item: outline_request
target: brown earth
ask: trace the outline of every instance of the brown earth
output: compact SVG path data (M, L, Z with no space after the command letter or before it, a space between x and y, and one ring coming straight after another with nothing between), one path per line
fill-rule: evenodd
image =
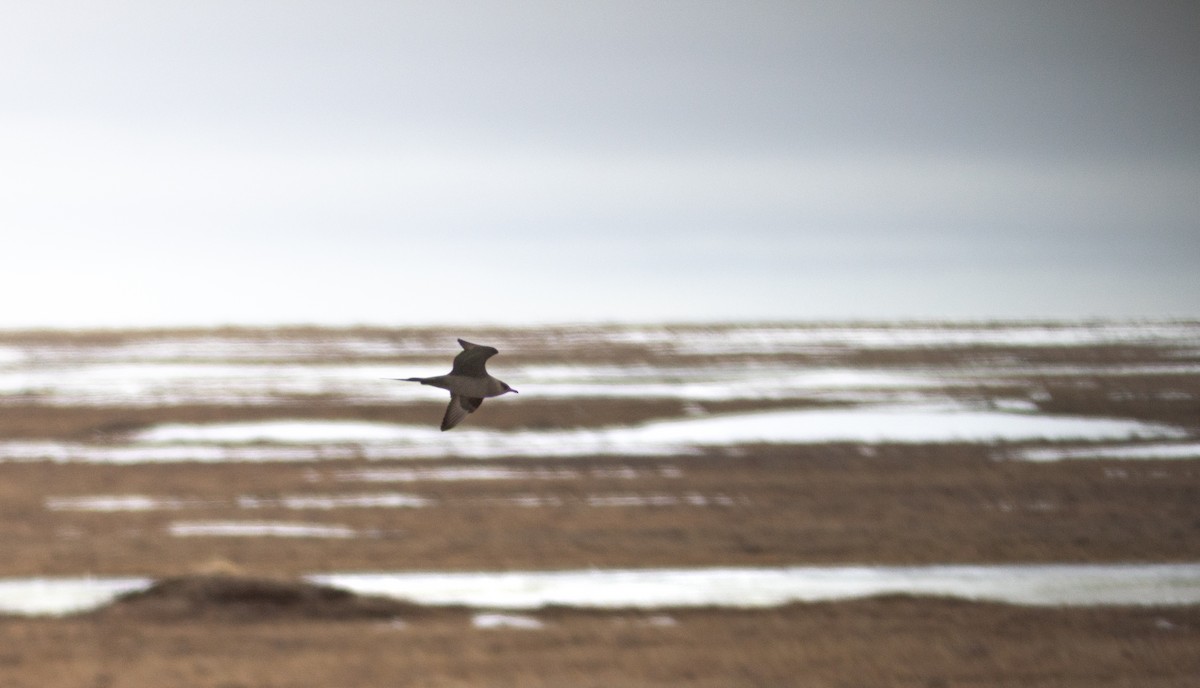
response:
M374 485L339 480L348 470L396 466L354 461L307 464L124 466L0 464L0 535L5 576L94 573L164 576L214 569L286 579L295 573L339 570L542 569L585 567L889 563L1189 561L1200 559L1200 474L1191 462L1066 462L1040 465L1000 459L999 447L879 447L826 446L801 448L757 447L737 456L501 461L484 464L579 476L517 481L424 482ZM416 608L391 603L348 612L302 613L262 604L233 610L175 599L152 605L121 605L84 618L0 620L0 686L560 686L1193 686L1200 675L1200 608L1031 608L930 599L893 598L748 610L596 611L552 609L531 613L546 625L538 630L474 628L469 610ZM263 520L345 525L375 535L349 539L169 537L169 523L213 519ZM239 509L235 498L387 492L413 493L436 500L432 506L404 509ZM47 498L102 494L170 495L191 504L178 510L104 513L47 510ZM587 505L596 495L703 495L713 503L620 508ZM480 462L402 462L404 468L480 466ZM541 506L515 506L511 498L538 496Z
M533 614L544 626L536 630L475 628L465 610L418 610L388 618L315 620L270 614L254 621L205 617L165 619L124 610L58 620L0 620L0 684L10 688L97 686L120 688L175 686L251 687L404 686L810 686L814 687L875 686L913 687L966 686L1185 688L1195 685L1200 672L1200 608L1046 609L891 596L872 600L798 605L762 610L679 610L598 612L550 608Z
M289 575L336 570L470 570L737 565L1176 561L1200 561L1200 467L1189 461L1079 461L1039 464L1005 459L1014 448L971 446L749 447L730 455L540 460L366 462L353 460L296 464L191 464L124 466L33 463L0 463L0 576L70 575L178 575L221 561L252 574ZM349 539L172 537L171 524L209 521L262 521L348 527L360 535ZM371 483L349 480L355 471L398 467L411 470L484 467L529 471L544 477L509 480ZM413 508L287 507L281 499L366 496L397 493L422 498L429 505ZM107 512L74 510L67 499L99 495L141 495L178 500L171 508Z
M0 687L43 686L659 686L1200 686L1200 608L1037 608L900 597L755 610L541 610L530 614L545 625L537 630L475 628L471 610L425 608L288 587L297 574L339 571L477 570L739 565L1152 562L1200 562L1200 466L1190 461L1079 461L1039 464L1011 460L1020 446L750 446L696 456L500 460L114 466L41 462L0 464L0 577L131 575L167 578L214 570L236 575L234 587L210 588L212 578L174 578L174 587L93 614L59 619L0 618ZM60 407L10 397L0 409L0 438L119 443L127 432L158 423L244 420L441 418L441 402L387 407L305 398L270 406ZM1041 375L1035 382L1043 412L1147 419L1200 431L1200 375ZM989 356L1032 363L1104 366L1186 360L1153 347L827 351L772 358L800 363L879 366L968 366ZM553 402L523 397L490 402L469 422L488 427L580 427L781 405L767 400L690 405L670 400ZM262 521L344 526L359 535L347 538L175 537L171 526L206 521ZM480 467L538 471L520 480L369 483L347 479L354 470ZM596 362L660 361L666 354L630 347L589 348L585 332L556 333L554 356ZM428 501L417 508L286 508L286 498L372 495L407 493ZM67 346L143 340L154 333L43 333L6 333L6 341L49 341ZM152 510L104 512L71 509L71 498L140 495L176 501ZM320 330L228 330L225 336L320 338ZM953 393L983 398L1009 390L995 385ZM447 333L421 330L416 336L440 342ZM522 361L521 346L512 346L504 361ZM1028 390L1032 381L1012 378L1012 391ZM495 332L518 345L522 334Z

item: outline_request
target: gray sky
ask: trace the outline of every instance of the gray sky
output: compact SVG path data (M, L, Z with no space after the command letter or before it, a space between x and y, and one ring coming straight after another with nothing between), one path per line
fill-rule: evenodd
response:
M376 323L861 318L1200 317L1200 3L1184 2L626 2L108 1L6 3L0 42L0 327L248 323Z

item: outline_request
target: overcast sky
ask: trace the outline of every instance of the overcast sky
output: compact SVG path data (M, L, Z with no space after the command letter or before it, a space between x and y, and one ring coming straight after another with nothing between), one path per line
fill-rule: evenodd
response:
M0 327L276 323L373 323L816 319L1200 317L1200 3L1185 1L789 2L308 1L47 1L6 3L0 33Z

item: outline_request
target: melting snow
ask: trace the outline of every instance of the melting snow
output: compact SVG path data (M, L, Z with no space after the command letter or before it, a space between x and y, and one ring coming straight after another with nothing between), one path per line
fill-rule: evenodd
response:
M0 442L0 461L50 460L59 462L130 463L197 461L309 461L346 458L393 459L454 456L476 458L538 456L631 455L667 455L696 453L703 448L752 443L798 444L836 442L878 443L1005 442L1044 440L1079 440L1184 439L1189 433L1178 427L1123 419L1040 415L1021 410L977 409L957 404L944 404L774 411L687 418L614 428L508 432L469 428L446 434L433 427L363 422L315 421L288 421L195 425L169 424L136 434L132 445L91 445L82 443Z
M340 574L313 576L316 581L362 593L384 595L428 605L460 605L499 609L531 609L552 605L607 608L638 607L646 608L711 606L768 607L794 602L848 599L890 594L932 595L1033 605L1200 604L1200 564L1164 564L1160 565L1019 565L971 566L737 568L691 569L604 570L542 572L466 573Z
M133 445L94 445L81 443L42 441L18 442L0 442L0 461L29 461L46 460L61 463L77 462L126 465L130 464L190 462L206 463L227 462L281 462L330 460L353 458L359 454L354 447L313 445L305 446L235 446L207 444Z
M1162 443L1116 446L1048 448L1039 448L1022 450L1014 454L1019 458L1027 461L1046 462L1073 459L1115 459L1128 460L1151 459L1200 459L1200 443L1187 443L1168 444Z
M144 590L152 586L152 581L145 578L45 578L0 580L0 613L36 616L56 616L89 611L109 603L122 594Z
M297 510L329 510L343 508L418 508L434 505L436 500L416 495L404 493L380 493L374 494L330 495L295 495L274 499L266 499L248 496L238 498L238 505L244 508L256 508L279 507Z
M600 570L516 572L339 573L308 576L309 580L362 594L381 595L425 605L459 605L492 610L529 610L554 605L589 608L768 607L797 602L829 601L897 594L935 596L1026 605L1200 605L1200 563L1180 564L933 566L889 567L885 566ZM120 594L149 588L153 581L146 578L39 578L0 580L0 613L58 615L90 610L110 602ZM494 626L505 626L499 618L521 618L499 613Z
M245 442L311 443L318 442L362 443L372 458L421 454L422 450L437 453L445 448L464 456L528 455L573 455L593 453L670 453L688 447L729 445L742 443L909 442L1001 441L1185 437L1185 431L1174 427L1131 420L1041 415L1002 410L976 410L950 404L924 407L898 406L757 412L655 422L640 426L589 430L504 432L471 429L449 436L434 428L359 422L293 422L160 426L137 437L145 443L188 442L238 443Z
M276 421L270 422L199 425L193 424L168 424L159 426L138 434L137 439L145 443L196 443L200 442L227 443L281 442L302 444L323 443L362 443L397 439L407 434L407 427L381 423L342 421Z
M737 364L696 367L683 358L690 355L767 356L835 351L925 348L1147 345L1190 360L1200 344L1199 323L1141 322L1106 323L819 325L692 327L635 326L558 331L540 345L636 345L679 354L677 365L515 365L506 367L506 379L527 381L518 387L544 397L587 396L650 396L698 400L742 398L799 398L819 391L928 390L943 386L976 385L987 376L1007 376L1023 366L1018 359L991 358L967 370L895 370L836 367L821 369L800 368L783 362L745 361ZM194 403L268 404L304 396L335 396L350 400L394 401L428 399L430 390L386 379L444 372L449 338L430 332L404 336L328 331L304 335L199 333L171 336L136 333L108 342L0 344L0 394L32 397L43 403L148 405ZM1120 365L1096 369L1064 367L1053 374L1120 374ZM1200 370L1194 361L1176 366L1156 364L1162 374ZM1023 375L1048 371L1043 367L1016 371ZM1141 372L1152 372L1153 365L1134 366ZM526 333L523 341L546 335Z
M430 482L540 480L566 480L580 478L582 474L578 471L567 469L522 469L506 467L473 466L465 467L375 469L344 471L336 474L336 479L345 482Z
M1147 343L1185 345L1200 340L1200 327L1195 323L1162 323L1105 322L1101 323L1008 324L1000 325L947 323L943 325L906 324L886 325L776 326L700 329L691 328L681 329L650 326L613 331L602 335L610 341L642 344L689 354L755 353L760 354L798 353L829 348L885 349L981 346L1033 347Z
M1187 434L1178 428L1129 420L1060 416L1046 416L1000 410L972 410L952 405L935 407L888 407L768 412L660 422L613 433L625 433L631 440L652 443L714 445L759 442L782 443L859 442L993 442L998 441L1130 438L1135 437L1183 437Z
M225 501L205 501L135 495L108 495L46 498L45 507L51 511L115 512L176 511L188 508L227 508L255 509L278 508L297 510L329 510L349 508L421 508L438 505L439 499L408 493L374 493L370 494L296 495L268 498L246 495ZM729 507L737 505L734 499L723 494L707 495L695 492L681 494L654 493L650 494L623 493L587 495L579 499L590 507L664 507L668 506L715 507ZM277 524L251 523L207 522L173 525L172 533L178 535L234 535L245 536L266 535L341 536L342 530L335 530L336 535L314 531L307 527L298 529L289 524L282 528ZM508 497L487 497L486 502L524 507L559 507L569 503L561 497L553 495L519 495Z
M24 351L20 348L8 346L0 346L0 366L5 366L22 362L27 357Z
M171 535L179 537L202 536L227 537L261 537L336 538L340 539L357 537L360 533L346 526L263 521L196 521L194 522L176 522L169 525L168 530Z
M598 507L643 507L674 506L684 505L701 507L706 506L734 506L734 500L725 495L718 495L708 496L697 493L689 493L682 495L658 494L641 495L637 494L591 495L586 498L586 502L589 506Z
M57 511L127 512L132 511L177 510L201 504L172 498L162 498L139 495L99 495L95 496L69 497L51 497L46 499L45 505L48 510Z
M545 625L537 619L529 616L497 613L481 613L473 616L471 625L481 629L493 629L502 628L530 630L542 629Z

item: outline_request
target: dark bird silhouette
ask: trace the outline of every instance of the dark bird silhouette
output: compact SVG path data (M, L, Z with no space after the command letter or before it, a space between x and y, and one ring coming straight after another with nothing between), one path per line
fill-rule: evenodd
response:
M519 393L506 383L489 375L484 367L487 360L499 352L495 348L472 343L459 338L458 342L464 349L454 359L450 374L424 378L405 378L397 380L416 382L448 390L452 396L441 424L442 432L451 429L480 407L485 398L499 396L508 392Z

